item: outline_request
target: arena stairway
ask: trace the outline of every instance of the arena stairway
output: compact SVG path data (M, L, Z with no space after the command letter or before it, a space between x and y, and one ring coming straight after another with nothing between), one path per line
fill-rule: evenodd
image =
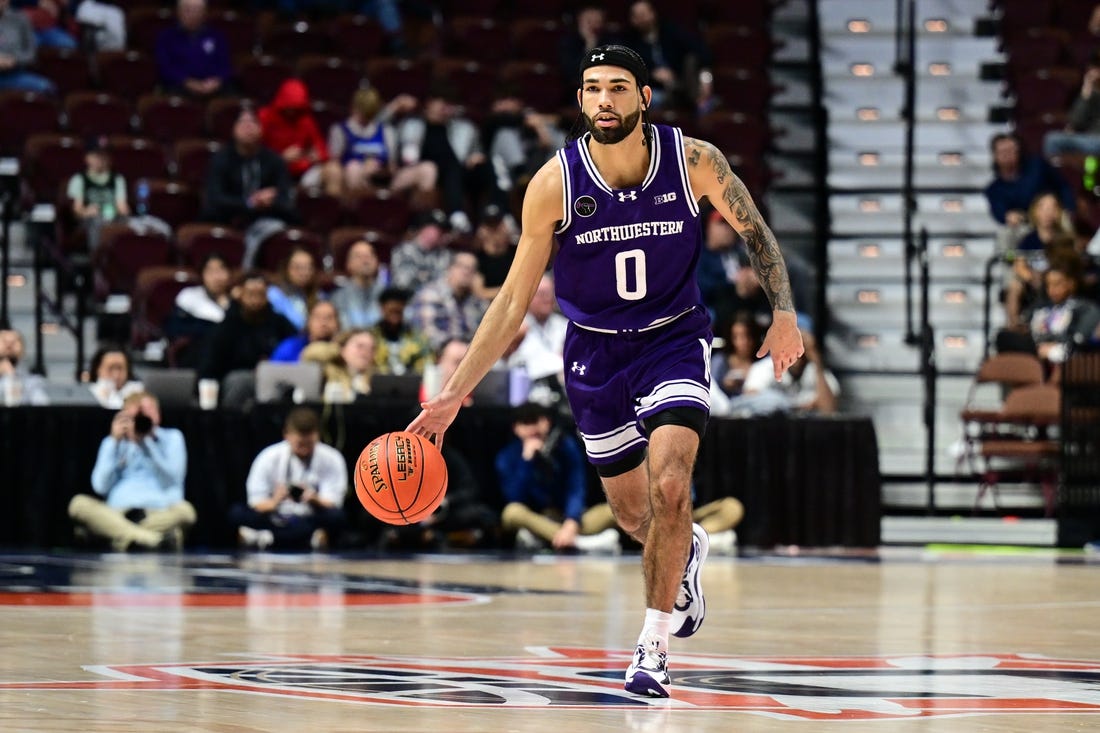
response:
M926 504L925 486L919 480L925 465L926 437L922 416L923 393L919 349L906 341L906 305L903 188L905 152L905 80L896 72L895 3L854 0L819 0L825 104L828 112L830 240L826 299L831 316L826 358L842 379L842 409L871 415L877 428L886 511L916 510ZM916 3L916 91L914 149L914 237L922 227L929 231L930 316L940 374L935 426L935 471L942 476L953 476L957 467L953 449L961 434L957 415L984 349L984 267L994 248L995 226L981 190L991 178L989 144L991 137L1007 128L996 121L998 108L1010 104L1000 81L985 78L1004 61L995 36L978 36L978 30L990 27L987 0L922 0ZM976 492L973 482L963 480L940 487L939 507L970 511ZM1002 504L1038 507L1037 490L1002 492ZM914 325L919 327L917 281L912 288ZM1002 322L1001 309L993 304L993 329Z

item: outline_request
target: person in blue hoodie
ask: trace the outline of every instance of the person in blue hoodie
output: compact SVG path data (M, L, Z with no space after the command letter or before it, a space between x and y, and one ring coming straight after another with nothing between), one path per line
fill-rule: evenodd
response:
M206 24L206 0L177 0L177 25L165 29L158 36L156 43L156 61L162 86L168 91L186 94L200 98L207 98L227 92L232 75L230 52L226 38L220 31Z

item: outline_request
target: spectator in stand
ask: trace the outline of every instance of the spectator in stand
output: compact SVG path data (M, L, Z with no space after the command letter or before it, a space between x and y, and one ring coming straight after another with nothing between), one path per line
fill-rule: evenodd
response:
M515 532L517 549L535 550L548 545L559 551L604 552L619 553L621 549L616 523L609 506L606 502L587 508L588 481L585 460L576 439L560 426L554 426L550 413L543 406L528 402L515 409L513 423L515 438L498 453L495 464L505 504L500 521L505 532Z
M1060 173L1041 157L1024 154L1019 140L1014 134L1003 133L993 136L991 143L993 158L994 179L984 190L992 216L1001 227L998 236L998 251L1003 253L1015 250L1018 241L1026 233L1027 209L1040 193L1049 192L1055 193L1065 210L1075 211L1075 199L1072 189Z
M28 91L54 95L56 89L52 81L45 77L27 70L33 63L36 56L37 44L31 22L25 14L11 7L10 0L0 0L0 91L8 90Z
M372 333L364 329L353 329L341 333L332 341L316 341L305 347L301 354L301 360L318 362L322 365L325 383L324 393L326 402L353 402L358 396L370 394L372 377L375 372L376 338Z
M127 350L117 343L101 343L91 359L88 372L82 375L84 382L90 382L89 388L100 405L105 408L118 409L122 408L124 400L131 395L145 390L143 384L134 377L130 356Z
M254 398L255 392L254 369L260 361L269 358L278 344L286 338L296 333L297 329L284 317L274 311L267 298L268 286L266 277L261 272L253 271L245 274L223 321L216 326L207 340L199 369L199 377L215 379L221 382L219 393L221 405L225 407L241 407Z
M704 248L701 253L697 273L697 278L703 300L711 310L713 314L724 295L737 281L737 274L742 268L746 254L743 242L732 227L725 221L720 212L712 210L707 217L707 224L704 235Z
M263 134L263 144L281 155L291 175L303 188L315 189L323 188L327 192L336 196L340 191L340 177L325 165L329 159L329 151L311 110L309 92L304 83L297 79L287 79L280 86L270 104L260 109L258 114Z
M1046 295L1029 314L1028 326L1022 329L1007 329L998 334L997 347L1000 352L1017 351L1036 354L1051 364L1063 363L1073 346L1089 342L1100 323L1100 307L1089 300L1077 297L1081 271L1080 260L1069 255L1053 261L1042 276Z
M337 539L346 522L343 507L348 485L347 465L341 453L331 446L320 442L320 422L316 413L308 407L296 407L289 412L284 423L284 440L262 450L254 460L246 480L247 504L237 504L230 508L229 521L238 528L238 536L242 546L260 549L325 549Z
M0 405L10 406L19 405L47 405L49 400L45 390L45 381L43 377L30 373L23 362L25 350L22 333L14 329L4 328L0 330Z
M390 52L399 55L405 55L407 50L403 34L402 10L419 10L421 14L430 16L435 9L435 3L412 2L393 0L266 0L260 4L266 6L274 6L283 17L297 20L301 16L307 14L316 15L320 13L362 15L375 19L386 34Z
M330 159L326 165L329 169L326 180L334 182L333 194L353 194L357 192L382 189L397 194L415 191L423 195L431 194L436 188L438 175L435 163L425 160L407 165L400 165L393 119L415 110L418 103L414 96L406 94L399 95L384 106L377 89L358 89L352 97L350 118L330 127L328 141Z
M483 208L478 226L474 234L474 244L476 249L477 267L474 285L474 292L479 298L489 301L496 296L507 275L515 256L516 236L502 209L493 203Z
M709 76L711 63L710 53L701 39L694 37L678 25L660 19L653 3L648 0L637 0L630 4L628 26L624 34L624 44L638 52L650 70L650 86L654 89L650 110L665 106L695 109L700 92L699 80L704 72Z
M124 51L127 47L126 15L118 6L93 0L80 0L75 13L77 22L93 29L92 39L95 51Z
M556 393L563 393L563 356L568 320L555 309L556 301L552 274L548 272L542 276L530 303L521 329L522 337L516 350L509 356L508 366L524 368L532 385L545 381Z
M433 162L437 169L441 197L453 227L463 233L471 232L472 226L466 209L468 193L475 204L493 202L505 207L507 203L496 184L494 173L482 148L480 131L477 125L467 118L460 116L456 106L442 89L436 87L427 97L422 116L409 116L398 125L398 144L404 165L409 165L425 160Z
M79 47L75 35L76 30L69 7L69 0L13 0L13 6L22 10L30 19L38 46L44 48L54 48L68 50L74 50Z
M98 247L102 225L130 215L125 177L113 170L110 153L106 147L106 139L94 136L85 145L85 170L75 174L70 178L66 190L67 197L71 203L73 213L84 231L89 251L95 251Z
M1068 223L1068 218L1054 193L1043 193L1036 197L1029 208L1028 219L1033 229L1020 239L1016 246L1011 270L1006 273L1005 294L1005 305L1007 324L1010 328L1022 325L1021 314L1032 305L1042 289L1042 273L1046 270L1051 256L1058 256L1059 252L1074 249L1074 234Z
M340 322L336 309L333 304L327 301L316 301L310 309L306 324L303 332L284 339L276 348L271 357L271 361L286 362L299 362L303 350L309 345L320 343L331 343L340 331Z
M420 214L414 223L411 238L398 245L391 255L390 278L393 285L415 291L442 276L450 263L452 254L447 248L451 227L446 215L442 210L436 209Z
M423 334L412 326L405 318L405 311L411 297L409 291L393 286L386 288L380 296L381 319L370 331L376 338L376 350L375 361L378 373L400 375L409 373L423 374L425 368L432 360L432 350Z
M561 128L559 115L540 113L526 108L520 98L506 94L493 101L490 115L482 124L484 138L489 144L489 153L496 176L497 184L505 196L526 184L538 169L567 142L567 131Z
M559 43L559 71L562 79L571 79L575 78L583 56L592 49L616 41L606 30L606 15L602 6L594 3L581 3L575 14L575 30L563 35ZM575 103L573 91L570 87L565 101L571 105Z
M379 297L387 284L387 279L380 270L380 263L373 245L365 240L357 240L347 250L345 265L347 277L343 282L332 294L330 299L337 309L341 323L348 328L370 328L378 322L381 316Z
M233 227L244 228L246 246L243 263L249 269L263 241L297 220L292 199L293 186L286 165L278 154L263 146L259 121L251 107L243 106L233 126L231 144L223 146L211 159L206 174L203 219Z
M91 477L92 487L97 497L79 493L69 502L68 513L76 525L97 536L109 539L115 552L137 549L178 549L182 547L183 531L196 522L196 511L183 497L187 466L187 450L183 434L179 429L162 427L159 403L153 395L139 391L127 397L112 421L109 435L101 443Z
M155 46L156 60L161 83L166 91L185 94L200 98L207 98L228 92L232 76L231 55L226 38L221 31L206 24L207 5L205 0L178 0L177 5L178 24L162 31L158 37Z
M827 369L812 333L800 325L805 352L788 370L778 382L774 378L775 370L770 356L757 360L749 369L744 382L741 396L730 400L729 409L734 416L780 412L811 412L824 415L834 414L837 410L837 399L840 393L840 384L834 375Z
M727 332L729 336L722 348L713 355L711 372L713 381L725 396L732 398L740 395L751 367L757 360L757 353L762 342L761 330L752 313L741 312L736 314Z
M300 330L304 330L309 312L316 303L323 298L316 263L310 250L300 247L294 247L289 253L280 270L278 279L268 287L268 300L275 311L282 315Z
M423 287L414 295L410 308L410 320L425 336L432 347L437 349L449 338L471 339L488 306L487 302L476 295L473 290L477 267L476 257L470 252L456 252L444 276Z
M1089 155L1100 155L1100 50L1096 50L1090 56L1084 72L1080 92L1074 99L1069 111L1067 125L1065 131L1053 131L1046 134L1043 141L1043 153L1048 159L1063 154L1083 153Z
M176 296L174 307L164 327L164 333L172 342L175 366L192 368L197 367L205 340L217 325L223 321L231 302L231 274L227 260L220 253L212 252L205 256L200 267L201 284L183 288Z

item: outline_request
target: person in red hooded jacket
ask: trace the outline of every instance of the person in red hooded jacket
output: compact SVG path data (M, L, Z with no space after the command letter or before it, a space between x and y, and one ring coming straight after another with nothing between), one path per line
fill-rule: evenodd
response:
M303 188L315 188L323 186L328 193L340 193L339 181L330 181L325 173L324 163L330 158L326 143L311 112L308 88L299 79L286 79L279 88L270 104L259 110L259 118L262 128L264 145L281 154L293 177Z

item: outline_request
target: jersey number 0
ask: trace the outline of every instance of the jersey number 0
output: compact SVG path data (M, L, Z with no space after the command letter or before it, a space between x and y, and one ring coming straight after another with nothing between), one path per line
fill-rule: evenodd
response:
M630 301L644 299L647 293L645 252L641 249L624 250L616 254L615 261L616 291L620 298Z

